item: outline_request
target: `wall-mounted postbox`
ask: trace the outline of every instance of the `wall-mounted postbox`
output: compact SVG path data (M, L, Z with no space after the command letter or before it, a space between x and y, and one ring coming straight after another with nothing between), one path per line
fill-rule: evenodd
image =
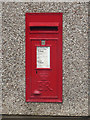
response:
M62 102L62 13L26 13L26 101L29 102Z

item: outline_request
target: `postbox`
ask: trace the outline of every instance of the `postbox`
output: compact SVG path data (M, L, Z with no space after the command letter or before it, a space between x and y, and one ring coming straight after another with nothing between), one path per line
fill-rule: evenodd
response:
M26 13L26 20L25 18L26 24L26 53L25 57L26 77L26 102L62 102L62 13Z

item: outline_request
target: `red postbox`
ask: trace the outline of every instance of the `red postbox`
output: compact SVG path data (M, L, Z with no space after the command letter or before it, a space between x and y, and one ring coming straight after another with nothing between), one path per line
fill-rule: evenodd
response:
M62 13L26 13L26 102L62 102Z

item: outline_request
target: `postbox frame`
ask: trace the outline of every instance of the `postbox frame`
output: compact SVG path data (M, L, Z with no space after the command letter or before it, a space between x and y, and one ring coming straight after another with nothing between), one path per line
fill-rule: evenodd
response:
M26 50L25 59L25 60L26 65L25 63L26 70L25 68L26 73L25 71L26 75L25 73L26 81L26 102L62 102L62 16L64 15L61 13L26 13L26 19L25 17L26 23L26 42L25 47L26 45L25 52ZM36 98L30 97L30 94L31 90L30 92L31 82L31 78L29 74L31 73L31 71L30 67L32 63L30 61L31 57L30 59L30 54L28 54L29 51L32 55L31 50L32 52L31 48L31 44L29 47L28 44L30 41L31 39L31 41L37 39L36 37L30 38L29 33L32 33L33 32L32 31L30 31L28 32L29 29L27 28L30 27L32 25L35 25L35 21L34 24L32 21L31 25L30 25L31 24L27 25L28 21L27 23L28 19L27 21L28 17L27 16L31 15L29 14L38 15L48 15L46 14L50 15L54 14L52 15L59 15L61 16L61 20L58 22L60 22L60 26L58 26L57 22L54 24L59 27L58 28L59 29L61 29L60 31L51 31L53 32L49 31L38 31L37 33L44 33L48 34L51 33L55 34L53 33L57 34L55 33L59 34L57 33L60 32L60 38L55 37L57 38L53 38L53 37L48 38L44 38L46 41L49 40L57 40L59 39L60 49L60 55L58 57L59 60L60 58L60 62L58 63L58 67L59 65L61 69L57 71L59 72L57 73L60 78L60 80L58 80L58 84L57 88L61 91L57 91L58 99L56 98L57 99L53 99L53 97L49 99L49 98L42 99L38 99L38 97ZM44 69L48 70L46 69L52 69L51 66L51 47L52 47L50 44L49 48L50 46L50 68L36 68L36 67L35 65L35 69L40 69L40 70ZM44 46L46 47L46 45L41 45L41 47L45 47ZM38 38L38 40L42 40L43 38ZM34 30L33 33L34 33L36 34L36 30L35 32ZM36 26L38 23L40 22L36 22ZM47 22L49 23L48 25L50 25L50 22ZM59 51L58 52L57 54L59 54ZM43 21L42 24L43 25ZM45 26L45 22L44 24ZM46 25L47 26L47 24Z

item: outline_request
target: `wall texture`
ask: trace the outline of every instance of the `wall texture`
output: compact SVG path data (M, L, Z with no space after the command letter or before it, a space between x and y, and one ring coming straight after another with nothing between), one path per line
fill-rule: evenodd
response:
M2 17L2 44L3 66L3 72L2 76L3 80L3 87L2 91L3 95L3 114L17 114L38 115L52 115L83 116L87 116L88 114L88 34L87 36L88 28L88 3L55 3L48 3L44 2L38 3L39 2L33 3L23 3L25 2L20 3L6 2L7 3L2 3L2 12L3 10ZM63 12L63 103L26 103L25 100L25 13L27 12Z
M1 114L2 114L2 69L3 71L2 64L2 36L1 38L2 34L2 4L0 2L0 114ZM0 120L2 116L0 115L0 116Z

